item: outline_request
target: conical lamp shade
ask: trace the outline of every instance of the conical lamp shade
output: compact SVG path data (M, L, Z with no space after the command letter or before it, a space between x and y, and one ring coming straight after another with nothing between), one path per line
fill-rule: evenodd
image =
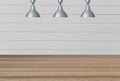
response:
M81 17L95 17L94 13L91 11L90 5L87 5L85 10L82 14Z
M60 5L59 4L58 9L53 16L54 17L68 17L66 13L63 9L62 5Z
M30 10L26 15L26 17L40 17L39 13L37 12L34 5L32 5Z
M66 13L63 9L62 2L63 4L63 0L58 0L58 4L59 3L58 9L53 16L54 17L68 17Z

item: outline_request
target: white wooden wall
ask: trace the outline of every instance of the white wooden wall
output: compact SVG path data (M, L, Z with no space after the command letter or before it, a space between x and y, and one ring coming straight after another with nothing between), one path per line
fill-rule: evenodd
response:
M91 5L92 10L93 10L96 15L96 18L81 18L80 16L83 11L85 7L85 3L84 0L64 0L63 7L64 5L64 9L68 14L69 18L53 18L52 16L57 9L57 4L58 6L57 0L37 0L36 3L36 7L41 16L41 18L25 18L25 14L27 13L30 8L30 4L29 0L1 0L0 3L0 54L120 54L120 0L92 0Z

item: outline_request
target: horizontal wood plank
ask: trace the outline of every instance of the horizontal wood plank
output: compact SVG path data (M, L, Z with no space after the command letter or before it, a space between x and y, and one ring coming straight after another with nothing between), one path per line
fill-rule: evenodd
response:
M110 56L104 55L1 55L0 58L0 81L34 81L32 80L39 81L66 81L64 80L71 81L102 81L119 81L120 79L120 65L119 60L120 62L120 56L118 55L108 55ZM56 62L56 64L53 64L53 62ZM43 65L44 65L44 68L42 68ZM4 63L4 67L2 67L3 65ZM43 64L39 64L42 63L44 63ZM18 64L21 63L20 65ZM27 67L24 66L26 65ZM40 67L38 67L39 65ZM7 63L9 64L6 64ZM13 67L14 66L16 67ZM49 67L50 66L52 67Z

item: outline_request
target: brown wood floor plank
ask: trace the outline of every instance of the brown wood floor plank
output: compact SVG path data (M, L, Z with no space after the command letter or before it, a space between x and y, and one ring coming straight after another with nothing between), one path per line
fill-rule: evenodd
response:
M109 55L111 56L103 55L0 55L0 81L120 81L120 55Z

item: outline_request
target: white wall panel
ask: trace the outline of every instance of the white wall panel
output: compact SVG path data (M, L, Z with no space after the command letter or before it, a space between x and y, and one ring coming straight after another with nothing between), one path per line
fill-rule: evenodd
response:
M36 41L34 40L39 41L37 40L41 41L39 40L43 41L44 40L49 41L53 41L51 40L56 41L54 40L59 41L73 41L71 40L76 41L120 41L120 38L118 37L120 34L120 33L89 33L83 32L85 33L80 32L82 33L78 32L67 32L69 33L65 32L58 32L60 33L52 32L46 32L42 33L36 32L1 32L0 35L0 41L15 40L20 40L24 41L28 40L32 40Z
M0 44L0 49L44 49L42 50L46 49L50 49L54 50L55 49L67 49L65 50L70 49L68 50L77 49L87 49L85 50L89 49L87 50L94 49L119 49L118 47L120 46L119 42L107 42L109 41L105 42L98 42L100 41L96 42L92 41L93 42L87 41L79 41L81 42L77 41L1 41Z
M75 15L71 16L68 18L56 18L45 16L47 17L42 16L44 17L41 17L41 19L37 18L32 19L34 18L23 18L25 17L21 18L1 18L0 23L3 24L7 23L12 24L20 24L18 23L25 24L32 24L30 25L36 24L40 24L39 26L41 26L41 24L45 24L47 23L48 24L119 24L120 23L119 18L120 20L119 16L115 16L115 17L108 15L110 16L105 16L101 17L103 16L98 16L95 18L80 18L80 16L79 15L75 16L73 16ZM59 28L59 25L58 26Z
M53 14L56 10L58 5L57 0L37 0L36 3L36 7L41 16L41 18L25 18L25 15L28 11L30 7L30 3L29 0L4 0L0 2L0 54L5 54L9 55L16 54L45 54L43 55L50 54L85 54L83 55L90 54L88 55L95 54L120 54L120 0L92 0L91 5L92 10L96 13L96 18L81 18L80 16L83 11L85 7L85 3L84 0L64 0L63 7L64 5L64 9L68 14L68 18L53 18L52 16Z
M120 28L119 24L59 24L59 27L58 24L49 24L49 26L45 24L40 24L42 25L36 24L31 24L33 25L29 24L20 24L17 26L14 24L10 24L6 23L8 24L0 24L0 31L3 32L37 32L42 33L46 32L44 33L48 32L53 33L51 32L58 33L62 32L71 33L87 33L85 32L90 33L120 33Z
M98 5L120 5L119 2L119 0L93 0L91 4ZM29 1L30 0L10 0L12 1L8 0L3 0L3 2L2 0L0 4L5 5L11 4L18 5L18 6L20 5L24 5L28 4L26 5L30 4ZM57 0L51 0L53 1L47 0L37 0L36 3L38 5L57 5L56 2L57 4ZM62 4L73 5L81 5L85 4L84 1L85 0L64 0L64 3Z
M30 6L12 6L2 5L1 7L0 5L0 10L1 10L0 14L23 14L27 13L30 8ZM120 13L119 8L120 10L120 6L91 6L92 10L97 14L104 14L102 15L107 14L119 14ZM79 5L81 6L77 5L75 6L69 5L71 6L64 6L64 10L69 14L74 14L72 15L76 14L74 15L80 15L83 11L85 9L85 5L83 6ZM52 14L50 15L54 14L54 13L57 9L58 8L56 4L56 6L48 6L44 5L46 6L36 6L36 8L39 12L39 13L43 15L44 14L49 15L47 14Z

